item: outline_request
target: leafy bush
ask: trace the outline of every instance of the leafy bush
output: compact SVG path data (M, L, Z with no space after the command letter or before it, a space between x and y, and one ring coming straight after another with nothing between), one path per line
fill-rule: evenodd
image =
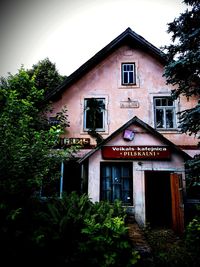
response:
M186 246L188 250L190 253L195 255L199 257L199 261L200 259L199 253L200 251L200 217L195 217L187 226L186 228L185 239ZM200 261L199 262L200 264Z
M62 199L54 198L42 201L38 199L32 199L26 209L15 211L6 220L6 233L4 236L4 255L7 260L8 264L18 263L22 265L50 264L59 267L66 266L70 267L82 264L86 266L105 267L113 266L118 267L132 266L137 262L138 254L133 249L128 240L128 232L124 222L125 215L125 211L118 201L111 205L106 202L92 203L87 195L79 195L74 192L69 195L64 196Z
M93 206L94 210L93 214L88 218L84 219L84 227L80 230L83 235L83 240L79 244L80 250L83 254L84 263L87 263L87 266L99 266L103 267L110 266L126 266L137 261L137 255L132 250L131 245L128 241L127 231L128 229L124 223L124 219L125 215L119 205L117 200L112 207L107 202L103 202L97 203Z

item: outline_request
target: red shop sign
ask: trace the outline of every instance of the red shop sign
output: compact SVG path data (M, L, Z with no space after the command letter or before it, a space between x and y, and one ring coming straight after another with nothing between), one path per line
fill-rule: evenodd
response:
M145 160L152 159L157 159L159 160L170 159L170 155L171 155L169 147L165 146L103 146L102 149L102 155L103 159L147 159Z

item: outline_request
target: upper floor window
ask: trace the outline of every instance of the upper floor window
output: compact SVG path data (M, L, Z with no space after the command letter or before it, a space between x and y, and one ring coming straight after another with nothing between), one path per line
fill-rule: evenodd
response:
M122 85L136 85L136 76L135 67L135 63L123 63L122 66Z
M84 131L93 130L101 131L105 131L105 98L86 98L88 99L84 99Z
M155 97L154 100L154 105L155 123L155 127L158 129L173 129L176 127L175 118L175 107L174 102L171 97Z

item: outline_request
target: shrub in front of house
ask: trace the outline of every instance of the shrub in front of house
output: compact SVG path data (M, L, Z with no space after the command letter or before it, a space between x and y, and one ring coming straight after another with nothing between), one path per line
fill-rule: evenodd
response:
M132 265L138 261L139 255L136 251L133 250L132 246L128 240L128 235L127 228L124 223L125 216L126 216L124 211L120 205L121 205L119 201L115 201L112 206L107 202L95 203L90 217L84 219L84 225L81 231L82 236L81 241L79 244L80 251L87 266L97 266L101 267L112 266L134 266Z
M125 211L121 205L121 203L117 201L111 205L106 202L92 203L87 195L79 195L74 192L65 196L61 199L55 198L51 198L47 200L32 199L26 210L20 210L18 214L7 229L7 235L5 235L6 243L5 251L9 251L9 255L5 255L9 264L18 263L22 266L45 265L51 264L57 267L70 267L82 265L86 266L105 267L113 266L118 267L132 266L136 263L139 256L134 250L128 239L128 230L124 223Z
M199 256L200 248L200 218L199 216L195 216L189 223L186 228L185 235L185 243L188 253L193 260L196 264L196 266L199 266L200 264L200 254Z

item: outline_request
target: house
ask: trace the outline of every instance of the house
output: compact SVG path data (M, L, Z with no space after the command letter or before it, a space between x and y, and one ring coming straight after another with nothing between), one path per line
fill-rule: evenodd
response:
M63 184L64 191L77 189L87 193L93 202L104 200L112 202L116 199L120 199L130 213L134 213L137 222L141 225L148 224L162 226L169 226L178 231L182 231L184 226L184 207L183 202L185 194L185 161L197 153L197 141L194 137L181 133L178 127L178 117L177 112L193 107L197 100L193 98L189 100L185 97L179 97L175 102L171 98L172 85L167 85L163 73L165 60L161 51L129 28L128 28L96 54L67 78L62 85L50 92L47 99L52 101L53 113L49 115L53 118L65 105L67 106L70 126L62 137L62 146L80 142L82 146L74 161L64 163Z

